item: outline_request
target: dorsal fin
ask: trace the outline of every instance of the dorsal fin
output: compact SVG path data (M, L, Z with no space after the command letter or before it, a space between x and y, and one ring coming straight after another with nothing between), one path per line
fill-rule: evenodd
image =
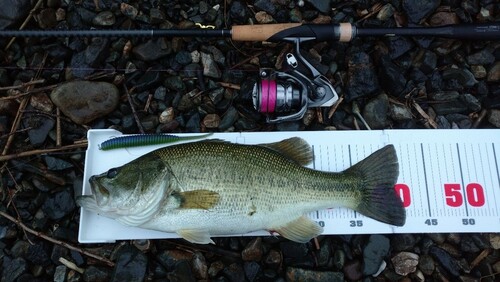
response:
M313 159L313 152L311 147L304 139L297 137L292 137L278 142L258 145L271 149L296 162L301 165L307 165L311 163Z

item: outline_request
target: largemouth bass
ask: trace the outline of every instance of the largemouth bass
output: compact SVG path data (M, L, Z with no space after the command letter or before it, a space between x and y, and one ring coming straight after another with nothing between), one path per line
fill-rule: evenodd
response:
M174 232L188 241L201 244L213 243L210 236L240 234L258 230L268 230L296 242L306 242L322 233L322 227L306 216L309 212L334 207L347 207L379 221L398 226L404 225L406 217L402 203L394 189L399 170L396 152L392 145L386 146L343 172L324 172L304 167L313 160L313 153L309 144L301 138L295 137L274 143L257 145L234 144L218 140L208 140L169 146L155 150L126 164L90 178L92 194L77 198L78 205L104 216L112 218L126 225L167 232Z

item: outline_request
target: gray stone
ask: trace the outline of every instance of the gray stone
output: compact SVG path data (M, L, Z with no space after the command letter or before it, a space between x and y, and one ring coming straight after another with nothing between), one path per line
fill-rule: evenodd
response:
M288 267L286 270L286 277L287 281L308 281L306 282L321 281L340 282L344 281L344 275L342 272L322 271L317 271L304 269L293 267Z
M56 268L53 279L54 282L62 282L66 281L67 267L64 265L58 265Z
M26 261L22 258L16 258L12 259L6 256L4 257L3 258L3 272L1 277L1 281L4 282L11 282L16 281L17 278L23 273L28 270L28 267Z
M30 140L30 142L34 147L38 147L44 144L47 137L49 133L53 128L55 124L54 119L48 117L36 115L26 115L30 118L23 119L23 123L26 128L31 128L28 132L28 136Z
M375 68L368 54L359 50L352 50L350 54L347 58L348 60L348 76L346 90L346 102L349 102L357 98L370 95L379 90L379 85L377 76L375 72Z
M413 117L410 109L404 105L395 104L391 104L390 107L390 115L393 120L401 122L402 121L409 120Z
M434 271L435 267L435 263L433 258L429 255L425 254L421 256L420 257L418 267L425 275L431 275Z
M403 9L406 13L410 21L414 23L420 23L421 20L427 17L433 13L440 4L441 0L403 0L402 5Z
M457 277L460 275L460 267L456 259L451 256L448 252L441 248L436 246L432 246L429 251L429 253L433 258L439 262L442 267L452 275L452 276Z
M203 74L208 77L215 78L220 78L222 74L212 56L212 54L206 54L208 53L201 52L201 60L203 68Z
M157 60L165 56L169 55L172 51L172 45L170 41L159 39L161 40L150 40L147 42L137 46L132 51L135 56L141 60L148 61L152 61Z
M480 111L481 109L481 102L474 96L471 94L467 93L462 96L465 103L470 111L475 112Z
M70 213L74 210L76 206L74 201L73 196L68 190L63 190L63 191L53 194L46 200L42 206L44 213L50 218L54 220L58 220L62 218Z
M363 257L364 261L363 272L364 275L371 275L376 273L379 269L384 257L388 254L390 246L390 242L388 238L382 235L375 234L370 236L369 241L363 251Z
M468 108L467 107L462 101L456 100L452 100L444 102L433 104L431 107L435 110L436 114L440 115L444 115L458 113L462 113L466 112Z
M262 10L268 13L269 14L273 15L276 13L277 9L273 2L274 1L262 0L258 0L256 1L255 1L254 5L258 10Z
M222 118L222 119L219 125L219 130L224 131L228 129L235 123L238 118L239 114L237 110L232 106L231 105Z
M134 247L126 246L118 251L116 263L112 276L110 281L143 281L145 277L147 266L148 260L147 256Z
M85 269L85 271L83 274L83 280L87 282L105 282L110 280L111 275L107 269L103 267L99 267L93 266L91 265Z
M73 121L78 124L86 124L96 119L104 116L110 113L118 106L119 100L119 92L115 85L105 82L77 81L65 83L54 89L50 95L51 99L55 105L59 107L61 111Z
M498 128L500 128L500 110L498 109L491 109L488 117L488 121L493 125Z
M469 55L466 59L468 64L473 65L488 65L494 62L495 62L495 56L489 51L486 49L484 49L476 53Z
M0 9L0 30L6 29L14 24L19 22L26 18L29 13L31 8L30 3L31 5L31 0L3 0L2 3L2 9Z
M329 13L331 9L331 1L317 0L305 0L308 2L315 8L319 11L323 13Z
M494 66L490 69L488 73L487 80L489 82L499 82L500 80L500 62L496 62Z
M460 95L457 91L440 91L438 92L430 93L429 96L432 99L438 101L449 101L458 99Z
M208 270L207 263L203 254L199 252L195 252L193 256L192 265L192 269L196 278L199 279L207 279L208 277Z
M448 80L453 79L457 80L462 86L467 87L472 87L479 82L474 78L474 76L469 70L465 69L462 69L450 68L443 71L442 76L444 80Z
M103 26L112 26L116 21L114 14L110 11L105 11L101 12L95 16L92 22L94 25Z
M389 103L387 94L381 94L367 103L363 110L363 116L368 124L372 129L380 129L384 128L387 124L387 116L389 108Z

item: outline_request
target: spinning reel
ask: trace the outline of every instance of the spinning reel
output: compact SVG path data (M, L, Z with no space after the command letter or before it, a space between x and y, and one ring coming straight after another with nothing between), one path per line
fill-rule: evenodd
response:
M277 123L285 121L293 121L301 119L309 107L326 107L330 106L338 100L338 96L330 82L300 54L299 43L307 40L307 38L284 38L288 41L292 41L295 45L295 54L288 53L285 58L290 70L286 71L277 71L273 69L261 68L260 71L261 80L254 85L252 94L253 104L256 110L267 115L267 123ZM307 75L298 70L299 64L303 64L311 74Z

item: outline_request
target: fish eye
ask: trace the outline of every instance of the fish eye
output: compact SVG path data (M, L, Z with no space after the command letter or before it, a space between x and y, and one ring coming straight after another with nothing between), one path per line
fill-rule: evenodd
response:
M115 168L110 168L112 169L109 169L106 176L108 177L106 178L112 178L116 177L116 176L118 172L119 171Z

